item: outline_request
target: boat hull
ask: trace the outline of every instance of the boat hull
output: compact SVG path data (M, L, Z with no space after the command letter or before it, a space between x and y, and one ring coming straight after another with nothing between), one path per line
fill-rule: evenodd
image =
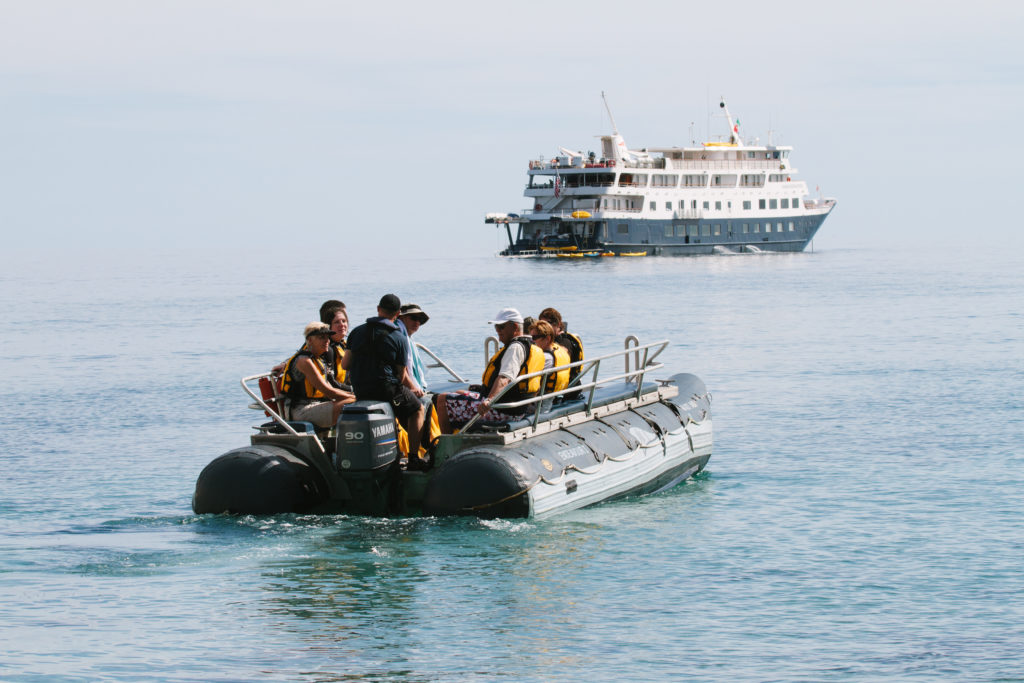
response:
M435 467L427 472L404 471L395 461L356 472L338 464L350 462L343 443L337 444L337 454L310 448L311 439L283 433L262 433L253 437L253 446L232 450L211 462L198 478L192 507L198 513L270 514L291 512L384 515L473 515L485 518L542 518L608 501L666 490L702 470L712 454L711 398L703 383L694 375L678 374L659 386L647 385L639 393L633 385L623 385L593 404L589 416L567 404L553 412L551 419L529 428L521 425L505 433L466 434L443 438L435 454Z

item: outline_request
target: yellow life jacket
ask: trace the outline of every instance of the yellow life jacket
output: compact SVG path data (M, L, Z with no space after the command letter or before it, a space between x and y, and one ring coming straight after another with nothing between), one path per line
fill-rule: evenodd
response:
M322 358L314 358L305 344L285 364L282 374L282 391L288 397L294 399L326 399L325 395L310 382L309 378L299 371L296 366L299 359L304 357L312 360L315 367L328 382L330 376L327 365Z
M344 344L331 341L330 348L333 363L332 370L337 381L342 384L346 383L346 377L347 373L341 364L348 347Z
M548 376L545 393L550 393L563 390L568 387L570 379L570 367L553 373ZM567 349L557 343L552 343L552 352L555 368L567 365L571 362L569 353Z
M523 336L515 338L491 357L483 373L484 396L488 396L498 376L502 359L505 353L512 344L522 344L526 351L524 359L517 376L533 373L544 369L544 354L540 347L533 344L530 337ZM540 390L541 377L537 376L528 380L520 381L501 398L498 402L515 402L536 396ZM524 411L528 408L524 407L516 411Z
M556 336L556 342L567 350L569 358L569 362L578 362L584 360L583 345L579 337L574 334L567 332L563 332ZM571 382L580 374L582 365L570 369L569 380Z

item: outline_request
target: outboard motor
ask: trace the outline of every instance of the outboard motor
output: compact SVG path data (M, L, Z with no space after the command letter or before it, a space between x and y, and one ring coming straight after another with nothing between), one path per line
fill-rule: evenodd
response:
M351 506L358 512L383 515L388 509L390 489L398 484L397 467L398 454L396 422L390 405L386 402L358 401L344 406L336 425L337 439L335 453L335 465L337 473L348 485L351 495Z

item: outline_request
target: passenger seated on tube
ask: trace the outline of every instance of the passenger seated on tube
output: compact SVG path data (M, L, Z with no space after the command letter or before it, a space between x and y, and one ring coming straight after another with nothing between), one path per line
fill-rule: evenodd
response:
M544 320L534 322L530 330L530 334L534 343L543 351L545 359L543 369L546 370L567 365L570 363L568 351L555 341L555 334L552 325ZM566 369L549 374L546 381L544 393L548 394L568 388L570 369ZM541 411L548 411L555 401L561 401L561 397L545 400L542 405Z
M443 433L448 434L453 433L455 427L463 425L476 415L480 415L483 422L508 423L519 419L529 410L529 406L499 411L491 407L495 397L517 377L542 370L544 363L544 352L533 343L531 338L522 334L523 318L517 309L505 307L491 322L503 346L488 362L483 373L481 385L471 386L469 391L439 394L436 403L440 426ZM502 403L511 403L536 396L540 390L540 376L518 383L500 399Z
M396 322L406 335L408 342L405 384L414 392L418 389L423 395L421 399L426 411L423 433L420 443L420 455L426 456L430 446L441 433L436 410L434 410L426 380L426 368L420 357L418 350L411 338L419 329L429 321L429 315L417 305L411 303L401 305L401 312ZM400 451L408 452L408 437L404 429L399 425L398 439Z
M538 317L552 325L555 333L555 341L568 352L570 364L584 360L584 352L582 342L578 336L567 331L567 324L563 320L561 314L556 309L549 307L542 310ZM575 382L581 371L581 365L570 369L569 384ZM576 392L565 396L565 400L572 400L582 397L582 392Z
M325 359L331 353L330 340L333 333L329 326L321 322L310 322L304 329L305 343L294 355L285 362L282 375L282 388L285 395L289 399L292 419L296 421L309 421L319 428L333 427L344 405L355 401L355 396L341 387Z

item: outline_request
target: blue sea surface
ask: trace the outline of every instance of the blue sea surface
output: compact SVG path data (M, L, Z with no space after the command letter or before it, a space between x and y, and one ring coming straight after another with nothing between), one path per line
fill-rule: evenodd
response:
M7 681L389 681L712 680L717 681L1024 680L1024 260L1019 253L977 249L896 251L878 248L782 255L533 261L482 258L418 258L355 263L321 254L303 262L295 251L23 253L0 271L2 410L0 417L0 679ZM592 355L619 350L626 335L670 340L665 375L693 371L714 394L715 449L706 472L664 494L606 504L543 521L329 516L195 516L189 506L196 475L216 455L245 443L262 415L249 409L238 378L263 371L293 352L324 298L342 298L357 323L386 291L421 305L431 318L416 337L468 377L482 370L487 322L504 305L535 315L546 305L558 308Z

